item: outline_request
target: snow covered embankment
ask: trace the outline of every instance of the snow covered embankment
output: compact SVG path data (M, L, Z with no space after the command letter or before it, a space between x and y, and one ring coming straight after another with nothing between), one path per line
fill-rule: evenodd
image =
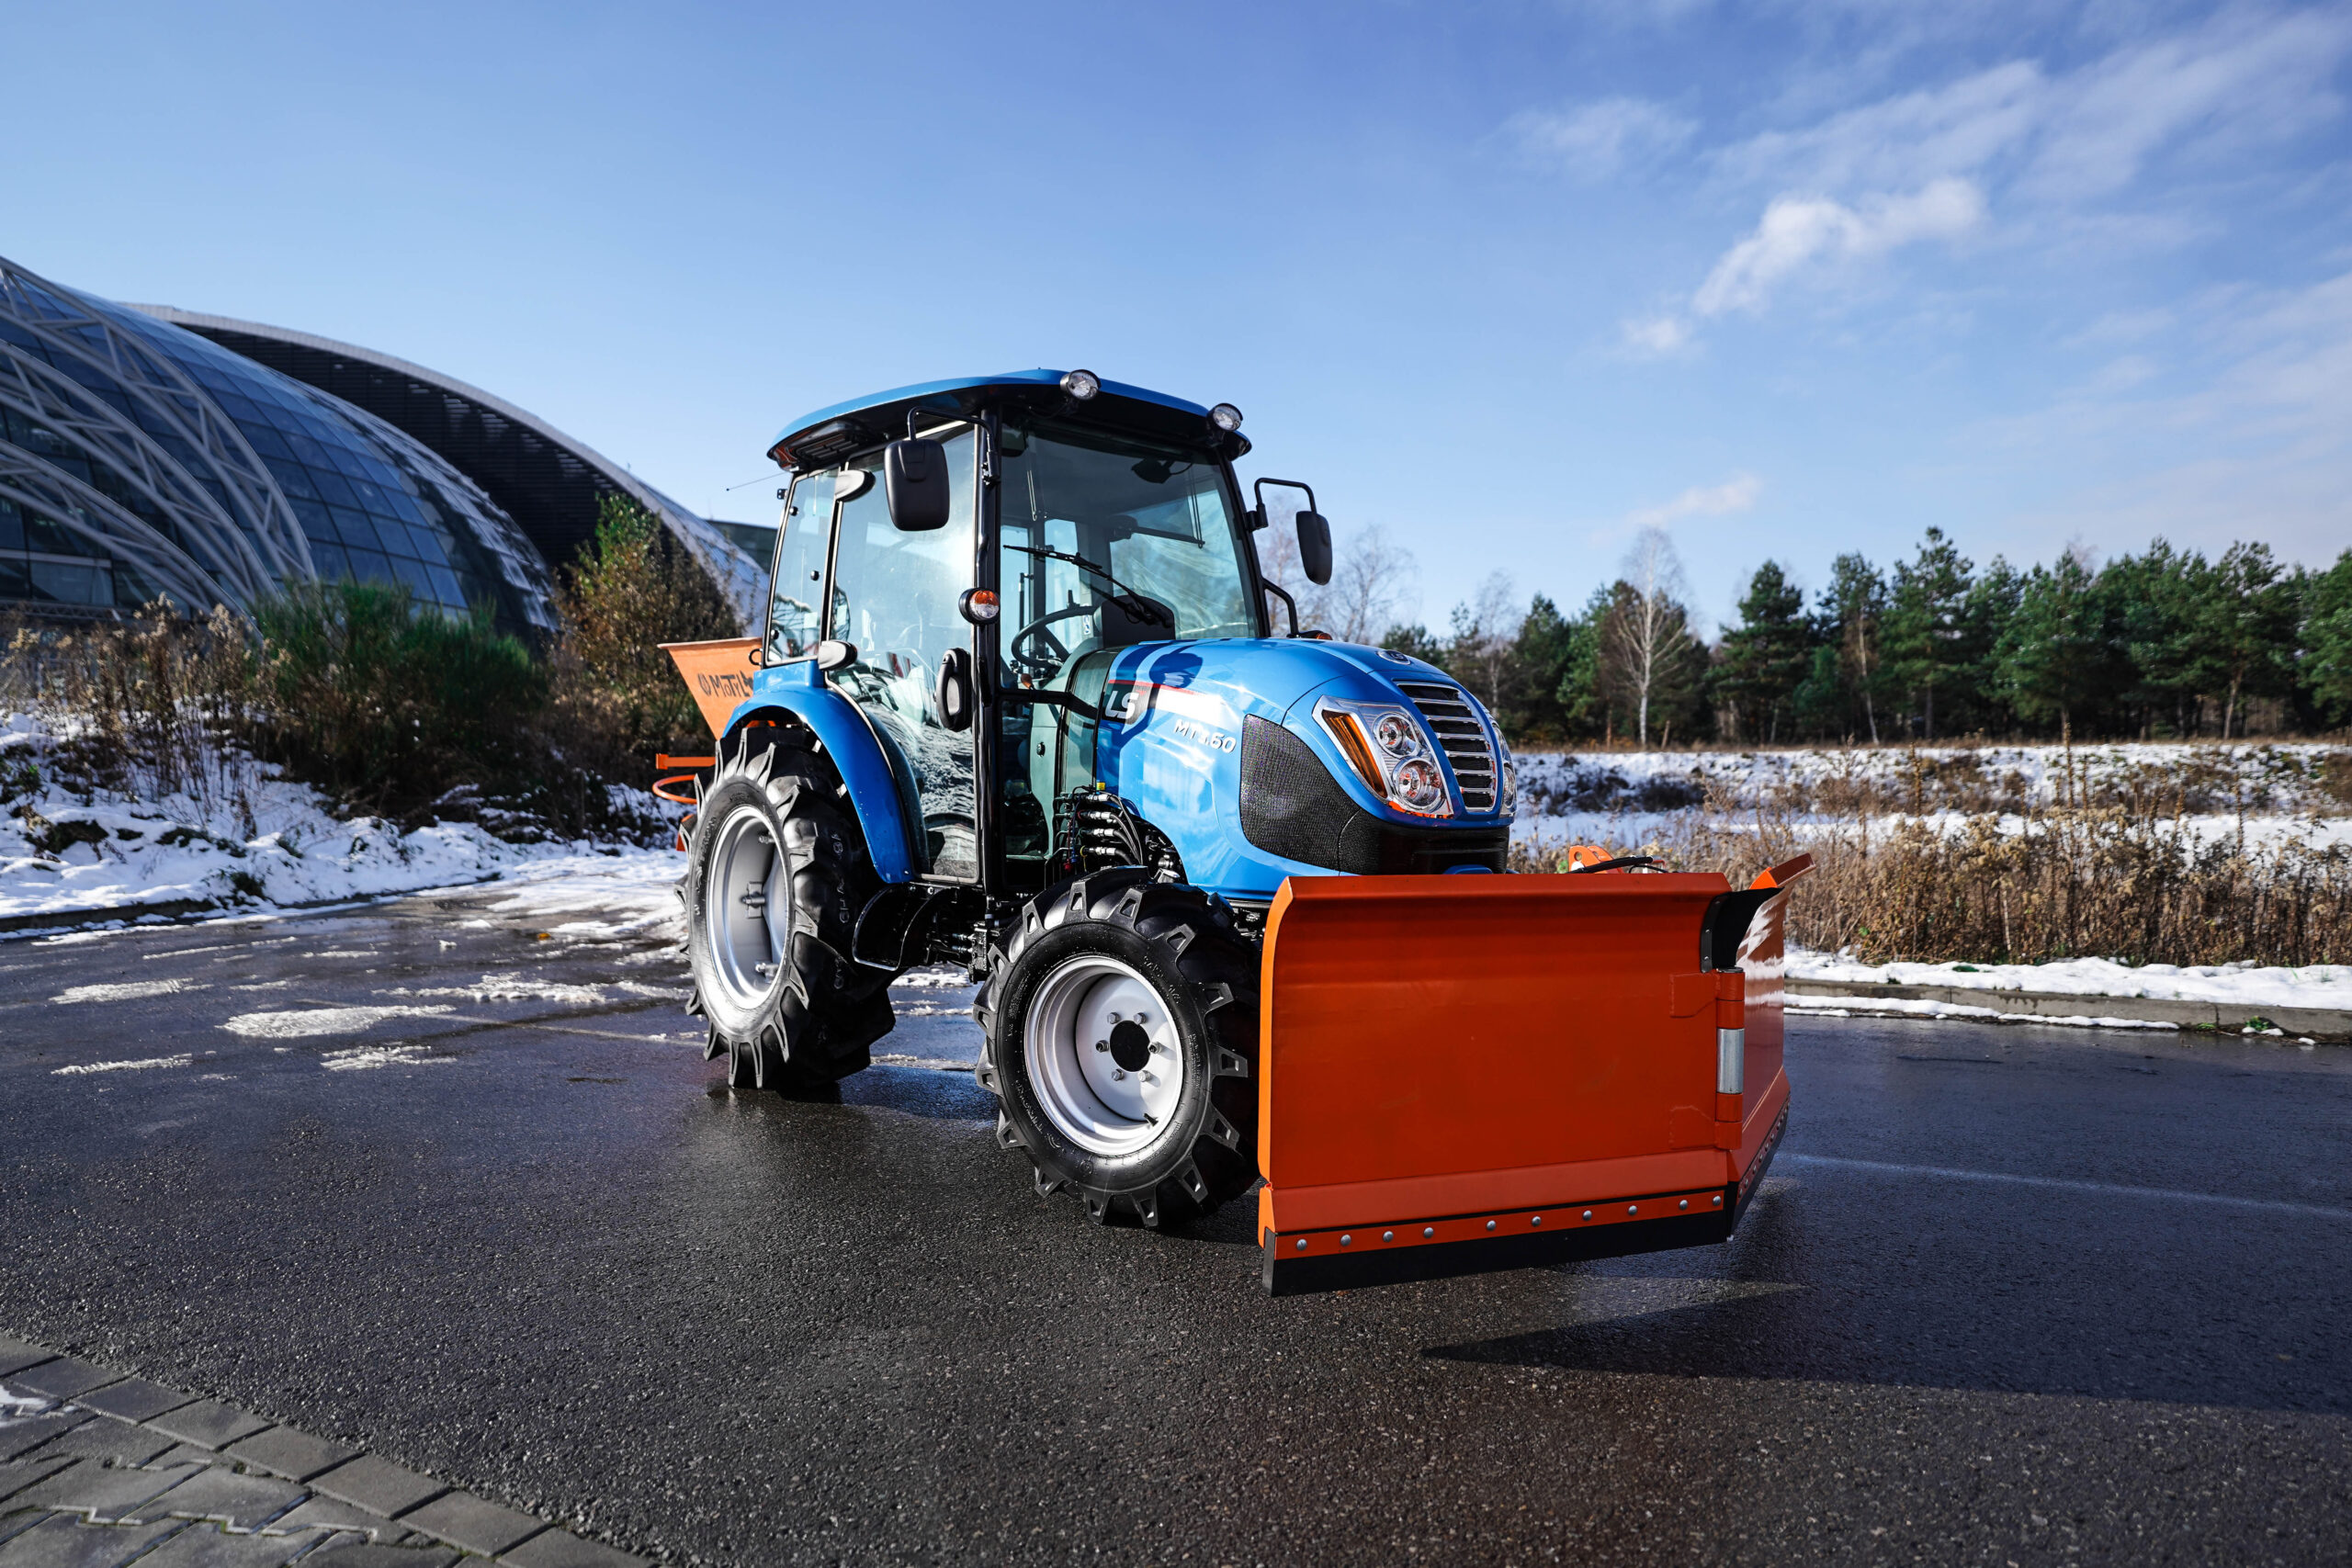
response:
M227 785L202 801L182 793L150 801L106 791L67 792L41 767L44 735L36 722L20 715L0 719L0 785L14 787L0 807L0 930L86 923L113 915L134 919L145 909L250 908L329 902L476 882L551 862L577 864L584 872L610 863L614 852L583 842L506 842L478 824L440 822L405 831L396 823L371 816L339 819L317 790L274 776L277 770L239 758L226 762Z

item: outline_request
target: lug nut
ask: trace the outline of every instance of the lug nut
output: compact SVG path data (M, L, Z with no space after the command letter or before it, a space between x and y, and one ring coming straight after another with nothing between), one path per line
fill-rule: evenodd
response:
M1107 1052L1108 1049L1107 1041L1097 1041L1094 1045L1094 1049L1100 1052Z
M1113 1075L1114 1081L1124 1081L1125 1075L1124 1069L1114 1067Z

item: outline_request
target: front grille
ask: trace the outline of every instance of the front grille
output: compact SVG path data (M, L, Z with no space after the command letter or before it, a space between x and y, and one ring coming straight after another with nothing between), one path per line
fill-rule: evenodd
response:
M1497 758L1475 701L1459 687L1433 682L1398 682L1398 685L1426 719L1451 763L1465 810L1478 814L1496 809Z

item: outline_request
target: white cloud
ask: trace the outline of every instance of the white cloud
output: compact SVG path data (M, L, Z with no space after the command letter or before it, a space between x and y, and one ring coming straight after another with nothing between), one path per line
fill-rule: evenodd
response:
M1562 110L1521 112L1505 124L1503 130L1529 161L1562 170L1587 182L1607 179L1629 168L1644 165L1680 146L1697 130L1696 123L1646 99L1617 96Z
M1663 527L1684 517L1721 515L1745 512L1752 508L1763 491L1763 480L1751 474L1742 474L1720 485L1690 488L1665 503L1632 513L1623 520L1623 528L1635 531L1646 527Z
M2352 7L2283 13L2233 7L2197 27L2154 40L2141 35L2072 72L2053 73L2034 61L2015 61L1844 111L1801 130L1767 131L1712 155L1716 181L1777 188L1755 228L1722 254L1682 311L1626 322L1621 330L1630 350L1660 355L1690 346L1693 320L1761 309L1775 290L1806 274L1869 261L1917 242L1957 240L1985 226L1995 196L2046 238L2107 246L2168 243L2196 226L2190 214L2099 210L2162 155L2194 161L2284 141L2339 117L2344 106L2332 77L2352 51Z
M1690 307L1702 317L1760 307L1772 288L1796 272L1816 263L1865 259L1921 240L1959 238L1979 225L1984 218L1984 198L1973 184L1959 178L1941 178L1907 197L1879 197L1851 208L1825 197L1784 196L1770 203L1756 230L1728 249L1693 296Z
M1628 321L1623 323L1622 331L1625 347L1637 355L1661 356L1673 355L1688 345L1690 339L1690 326L1687 320L1671 312L1650 318Z
M1792 186L1831 193L1909 188L1946 176L1988 178L2036 202L2074 203L2121 190L2160 151L2280 141L2335 117L2343 106L2330 78L2352 47L2352 13L2335 9L2280 15L2233 10L2189 32L2121 47L2071 73L2053 76L2031 60L2008 62L1936 87L1911 91L1837 114L1804 130L1766 132L1720 151L1713 159L1718 176L1739 184Z

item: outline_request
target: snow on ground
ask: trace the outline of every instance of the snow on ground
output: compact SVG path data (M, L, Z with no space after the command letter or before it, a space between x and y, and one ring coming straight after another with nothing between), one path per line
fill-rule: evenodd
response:
M2100 998L2140 998L2209 1002L2255 1012L2267 1006L2352 1010L2352 965L2317 965L2299 968L2235 964L2185 967L2156 964L2134 967L2106 959L2073 959L2036 964L1976 965L1914 963L1865 964L1849 956L1796 950L1788 954L1787 972L1789 978L1950 987L1987 992L2023 991Z
M540 903L608 915L617 903L636 911L651 882L676 877L678 857L671 852L601 848L584 843L510 844L476 824L442 822L409 830L378 817L339 818L317 790L277 777L274 768L233 757L221 761L220 786L202 801L185 794L148 801L101 791L85 799L47 777L31 795L9 801L0 819L0 919L22 926L31 917L57 915L62 925L141 906L205 904L246 911L378 897L508 877L537 884L567 879L577 886L563 896L537 886L532 896ZM0 766L40 758L48 737L36 721L23 715L0 716ZM637 929L646 922L632 915L621 929Z
M1851 824L1857 818L1846 802L1867 791L1876 820L1899 823L1916 803L1920 820L1950 832L1989 812L2010 832L2023 830L2026 811L2061 799L2068 754L2059 746L1920 747L1770 750L1530 752L1518 758L1521 795L1513 841L1531 851L1588 841L1627 852L1669 838L1712 798L1720 809L1713 825L1736 830L1757 810L1799 826ZM2313 849L2352 842L2352 804L2329 791L2321 775L2332 761L2339 780L2352 773L2352 750L2333 744L2300 743L2136 743L2076 747L2072 757L2078 786L2098 800L2136 789L2160 801L2167 817L2177 790L2182 830L2199 841L2244 831L2250 846L2297 840Z

